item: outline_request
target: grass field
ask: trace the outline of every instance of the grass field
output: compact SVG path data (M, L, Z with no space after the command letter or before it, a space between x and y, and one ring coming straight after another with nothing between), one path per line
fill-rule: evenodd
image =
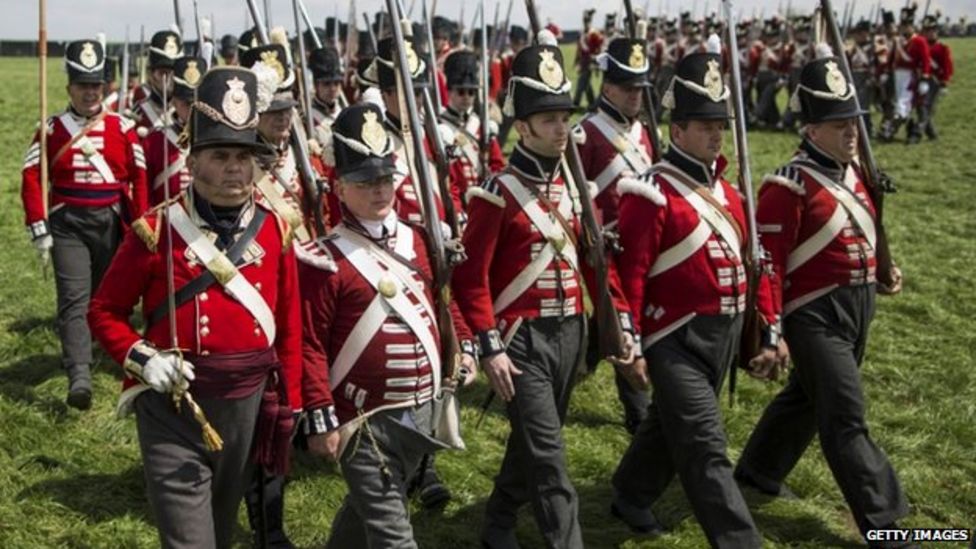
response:
M903 296L880 300L863 374L872 435L893 461L913 508L903 525L914 527L976 527L976 286L972 281L976 263L976 205L969 186L976 183L971 144L976 98L976 41L953 41L952 45L959 73L937 116L942 140L908 148L901 143L876 147L880 162L899 184L900 192L889 199L886 213L893 250L907 278ZM119 368L102 357L95 370L95 407L80 414L62 404L67 385L59 365L59 345L54 328L54 281L43 277L25 235L19 197L20 168L37 113L36 65L33 60L1 59L0 64L0 182L0 380L0 548L67 547L154 547L157 543L143 484L133 421L114 419L113 409L119 386ZM628 441L608 368L583 382L575 391L565 435L571 476L579 492L584 539L589 547L701 547L707 545L676 483L654 509L672 532L654 541L636 538L609 516L609 478ZM442 514L414 513L415 531L422 547L475 547L486 498L502 455L508 424L496 406L477 431L473 427L487 387L482 383L466 399L471 405L463 413L469 451L442 455L437 463L455 498ZM816 444L812 446L787 482L802 499L795 501L749 501L769 547L849 547L863 544ZM287 496L287 530L299 547L321 547L346 489L332 466L299 455ZM780 387L743 379L736 408L723 406L734 460L762 410ZM788 157L797 139L781 133L756 133L750 136L754 175L766 173ZM60 61L51 60L50 109L61 109L65 102ZM529 510L525 508L518 533L524 547L541 547ZM246 545L245 520L242 512L240 542Z

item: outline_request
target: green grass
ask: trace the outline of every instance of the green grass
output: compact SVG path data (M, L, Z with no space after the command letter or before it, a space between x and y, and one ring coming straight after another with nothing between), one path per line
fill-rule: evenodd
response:
M943 139L909 148L899 143L876 147L880 162L897 181L901 190L888 201L887 216L892 248L907 278L904 295L880 301L863 373L872 436L893 460L913 509L903 525L915 527L976 527L976 340L976 287L972 282L976 261L976 203L971 196L976 174L970 151L976 80L976 41L953 41L959 74L936 117ZM62 404L67 382L59 368L59 345L53 326L54 282L42 276L25 235L19 196L20 168L37 112L36 64L31 60L2 59L0 87L0 182L0 273L0 414L5 422L0 435L0 547L152 547L157 544L145 495L133 421L114 419L113 409L119 386L119 367L102 358L95 372L95 407L83 415ZM654 542L635 538L608 514L610 476L627 443L610 371L605 369L581 384L574 394L565 435L571 476L580 494L582 527L588 547L701 547L707 544L677 485L654 508L672 532ZM507 423L496 407L477 431L473 428L486 387L481 383L467 399L472 404L463 412L468 452L443 454L437 463L456 497L442 515L414 514L415 531L423 547L475 547L485 502L502 455ZM770 547L857 546L860 540L840 493L815 443L787 481L801 500L784 502L751 502L753 513ZM287 529L301 547L321 546L346 489L333 468L304 456L299 458L287 496ZM724 410L733 458L737 456L763 408L779 387L742 379L738 407ZM765 174L789 156L797 139L780 133L750 134L754 174ZM51 60L51 110L64 106L64 80L58 60ZM524 509L519 534L524 547L541 547L529 509Z

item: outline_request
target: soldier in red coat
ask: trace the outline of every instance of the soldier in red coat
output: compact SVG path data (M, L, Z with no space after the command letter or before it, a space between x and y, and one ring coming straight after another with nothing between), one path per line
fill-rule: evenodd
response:
M748 223L739 191L722 177L726 162L720 151L728 116L727 101L730 91L723 83L720 54L698 53L682 58L664 102L671 111L671 147L651 172L639 180L618 184L621 195L618 228L627 259L618 261L621 283L635 315L635 326L642 339L642 357L635 366L636 376L653 386L652 404L613 476L612 512L636 532L659 534L664 531L650 509L676 474L707 539L713 547L760 547L763 542L734 478L717 397L740 344L748 283L743 258L747 252ZM787 351L778 339L778 323L770 308L768 279L762 277L757 298L763 317L762 352L751 360L763 375L784 365Z
M603 49L604 37L601 31L592 26L592 20L596 11L595 7L583 11L583 30L577 41L576 57L574 62L577 73L577 80L575 86L574 104L579 107L585 93L587 105L592 105L595 99L591 82L593 71L596 65L596 59Z
M925 16L922 26L924 35L928 43L931 56L931 68L933 77L930 81L930 90L923 100L920 119L920 124L926 136L933 141L939 137L933 121L937 102L942 95L946 92L954 71L951 50L948 44L939 40L939 12L934 15Z
M133 99L133 112L137 121L137 127L141 137L145 137L150 131L164 127L171 113L163 113L162 93L165 85L167 94L173 94L173 70L175 61L183 55L183 45L179 34L172 31L159 31L152 36L149 46L148 61L148 83L135 91Z
M815 45L812 39L813 22L811 16L803 15L794 18L786 25L792 25L792 39L783 46L783 71L787 79L787 95L791 96L799 81L799 76L802 69L807 63L815 58ZM795 131L795 117L792 110L786 109L783 115L783 127L790 132Z
M763 27L761 40L757 40L750 51L750 73L755 82L757 101L755 113L757 123L760 127L775 128L781 124L781 116L776 97L786 82L783 73L783 47L781 39L781 22L777 17L766 21Z
M172 121L169 125L152 130L143 141L143 147L146 155L147 177L150 187L150 205L156 205L163 202L167 192L165 185L169 185L168 196L175 197L191 183L192 177L186 163L189 152L189 143L181 137L185 130L190 113L196 87L207 68L206 61L201 57L185 56L177 60L174 65L172 97L167 98L173 112Z
M784 336L790 347L794 364L785 388L770 403L743 451L735 477L769 495L786 494L784 482L815 437L862 533L875 529L896 528L895 522L909 513L908 503L889 460L868 434L859 368L864 356L869 326L874 315L876 292L895 293L901 289L901 274L895 270L894 287L879 288L875 278L876 211L857 161L858 111L853 84L846 81L837 58L829 57L813 61L804 68L796 98L805 127L802 143L794 157L765 181L758 198L757 221L762 246L771 255L772 309L782 317Z
M509 83L512 73L512 64L516 55L525 47L528 42L528 31L523 27L514 24L510 26L508 36L508 48L500 54L502 69L502 91L498 97L499 104L503 106L509 87ZM514 121L511 117L506 116L502 113L503 118L499 130L499 141L501 146L504 147Z
M913 112L922 106L925 98L931 90L931 57L928 42L922 35L916 33L914 20L917 4L902 8L899 29L899 36L895 37L891 53L892 73L894 89L894 118L882 128L880 137L887 142L893 140L902 125L907 123L907 142L912 145L921 139L922 128L918 121L912 118Z
M65 54L70 104L63 112L45 121L48 181L41 182L40 130L36 133L23 161L21 192L28 234L45 267L52 256L57 292L57 326L62 348L62 363L69 377L67 404L80 409L89 409L91 402L90 366L92 362L91 335L85 318L91 293L98 285L122 237L125 224L143 213L147 205L145 159L132 122L102 106L104 77L104 50L97 40L82 40L68 44ZM49 185L46 197L43 185Z
M578 127L585 135L585 141L578 147L584 173L588 181L596 184L594 200L603 225L612 230L616 227L619 196L617 185L623 179L632 179L650 170L654 155L650 138L644 126L638 118L643 103L643 88L650 86L650 64L645 54L646 41L621 37L614 39L597 59L603 74L601 93L596 103L596 110L585 116ZM646 392L634 389L618 371L615 377L619 399L624 409L624 422L628 432L633 433L646 415L648 401ZM594 368L599 358L591 352L587 362ZM590 351L595 349L595 339L590 340ZM596 327L591 324L591 338Z
M188 164L194 178L191 189L134 222L90 305L89 318L95 336L125 372L119 412L135 411L147 490L162 547L230 547L242 496L254 466L279 474L286 467L292 427L292 409L301 410L301 334L297 272L289 225L256 199L253 186L253 152L262 147L256 140L256 77L250 70L220 67L209 71L199 85L192 115L191 149ZM218 453L203 439L189 401L182 396L191 394L224 444ZM135 307L141 303L146 328L139 334L129 321ZM175 308L167 306L172 290Z
M580 208L576 185L566 175L559 160L571 136L569 121L573 106L559 48L553 44L524 48L515 58L505 106L506 114L514 118L520 138L505 170L468 190L468 221L462 241L469 258L455 269L453 284L456 300L480 343L482 363L494 391L506 402L506 411L512 428L499 474L487 505L486 520L481 539L484 547L516 547L515 528L519 507L530 502L540 532L549 547L580 548L583 544L578 518L578 498L568 475L561 430L576 374L585 357L584 287L596 288L596 282L577 247L580 236ZM619 293L616 277L611 269L610 287L617 297L614 304L626 329L631 326L629 310ZM616 360L627 363L628 356Z
M383 125L383 114L376 105L362 104L344 109L333 125L336 189L344 210L342 221L331 234L299 247L301 293L304 304L303 354L310 379L304 386L309 448L313 453L339 462L349 491L333 522L328 547L416 547L409 517L408 484L426 454L462 442L448 438L448 432L431 421L434 409L457 383L441 360L441 339L447 326L438 326L428 237L422 229L399 220L395 208L393 143ZM475 371L474 344L456 306L452 306L452 317L464 350L461 367L469 384Z
M505 168L505 160L497 140L497 125L491 119L482 121L474 106L480 90L480 63L476 53L466 50L459 50L449 55L445 62L445 72L448 88L447 104L440 118L442 127L446 127L449 131L442 132L451 139L444 141L453 159L450 165L452 181L456 182L459 196L463 197L468 188L478 185L479 181ZM488 133L489 151L481 152L481 140L484 131ZM487 159L487 166L481 165Z

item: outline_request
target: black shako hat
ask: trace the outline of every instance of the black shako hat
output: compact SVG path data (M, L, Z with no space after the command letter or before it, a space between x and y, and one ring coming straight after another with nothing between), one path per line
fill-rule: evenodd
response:
M206 60L200 57L190 56L185 56L176 60L174 64L174 78L173 76L174 87L173 96L189 101L193 101L195 90L200 83L207 69L207 64Z
M444 63L444 70L447 86L450 89L458 88L461 89L480 89L479 62L479 56L472 51L468 50L458 50L448 55Z
M240 36L237 42L237 46L239 54L242 55L249 50L260 45L259 36L255 29L251 28L243 32Z
M550 45L535 45L520 50L513 61L512 72L508 85L508 91L503 110L505 115L523 120L533 114L551 111L576 111L570 94L571 84L567 79L563 67L563 58L559 47Z
M729 90L724 83L721 68L721 58L719 54L711 53L693 53L681 59L676 66L674 76L662 99L662 105L671 110L671 118L673 122L692 120L723 120L729 118L727 100L729 96Z
M524 42L528 41L529 35L527 29L518 25L511 25L509 29L509 37L510 41L515 42Z
M101 43L96 40L82 40L69 43L66 47L64 61L69 83L76 84L103 84L105 80L105 54Z
M219 52L222 57L231 57L236 53L238 46L238 38L230 34L226 34L221 37Z
M106 57L104 64L104 78L106 83L116 82L118 78L118 72L120 60L116 57Z
M909 6L903 7L900 12L900 25L906 26L907 25L915 25L915 16L918 6L915 2Z
M922 20L921 25L924 30L939 29L939 18L941 15L940 11L935 14L929 14L924 16Z
M616 38L609 43L606 51L597 56L597 61L603 73L604 81L622 86L633 87L649 87L651 84L648 78L650 64L645 52L646 46L645 40L625 38Z
M211 147L245 147L254 149L258 152L266 152L267 146L258 142L256 129L258 124L257 99L257 76L250 70L238 67L226 67L220 66L206 72L196 90L196 100L192 103L191 118L191 152Z
M318 38L319 45L324 45L328 43L329 36L324 28L320 27L314 27L314 36L312 29L306 29L302 34L306 49L311 50L316 47L315 42L315 38Z
M862 115L866 112L858 108L856 97L856 90L853 84L847 80L841 69L841 61L836 57L831 56L818 59L809 62L803 66L797 86L790 100L789 108L798 113L805 123L816 123L833 120L847 119Z
M157 32L153 35L150 41L148 59L148 65L150 69L161 68L172 68L176 60L183 55L183 43L178 33L167 30Z
M315 81L332 82L340 82L344 79L338 51L329 45L324 47L312 50L309 54L309 67Z
M378 52L371 67L365 75L368 80L377 82L381 90L396 88L396 73L393 59L396 54L394 43L394 37L390 36L379 41L377 45ZM406 49L405 53L408 67L415 88L425 87L428 83L427 68L425 61L416 53L412 39L408 37L404 37Z
M339 178L346 181L361 183L374 181L394 174L396 169L393 153L393 144L383 124L384 115L377 106L369 103L363 103L350 106L342 110L332 125L332 144L336 172Z

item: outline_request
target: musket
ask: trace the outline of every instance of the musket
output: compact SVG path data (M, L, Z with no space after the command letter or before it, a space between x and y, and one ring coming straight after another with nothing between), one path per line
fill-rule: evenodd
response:
M931 2L931 0L926 0L926 2L922 18L923 20L926 18L929 13Z
M514 0L509 0L509 1L504 22L501 28L496 28L495 41L495 46L492 51L499 52L503 51L507 43Z
M481 122L479 141L480 175L482 179L487 178L490 174L489 162L490 146L489 120L488 115L489 89L489 60L487 48L488 39L484 0L481 0L481 33L479 46L481 50L480 80L481 80L479 103L479 115Z
M358 53L358 30L356 24L356 4L355 0L350 0L349 7L347 14L347 33L345 46L342 58L342 65L343 71L352 66L352 60Z
M653 88L649 86L641 88L642 98L641 120L651 141L652 147L652 159L654 163L658 162L661 157L661 145L658 130L653 99ZM632 7L632 0L624 0L624 5L626 17L627 31L631 39L635 39L646 40L646 31L640 36L637 19Z
M501 7L500 0L496 0L492 27L495 33L497 33L499 29L499 23L500 11ZM494 47L495 40L492 40L492 46Z
M424 25L427 50L428 65L430 69L433 81L433 90L432 99L435 112L438 118L445 100L441 96L440 86L436 83L436 58L435 43L433 38L432 21L432 13L427 10L427 0L421 0L422 17L424 18Z
M893 262L883 221L883 209L885 194L895 192L895 188L890 178L878 168L863 116L857 116L858 132L858 160L876 211L876 240L875 253L877 265L876 270L876 279L886 286L891 287L894 283ZM849 85L854 82L848 59L844 52L844 43L832 11L831 0L820 0L822 8L821 14L826 20L828 35L833 51L838 53L837 57L840 61L840 66ZM853 99L858 110L862 109L857 94L853 94Z
M460 8L460 12L458 21L460 37L459 38L462 45L467 46L466 31L467 30L464 26L465 8L465 2L461 2Z
M473 33L476 26L477 21L478 21L483 8L483 6L479 4L479 8L472 17L471 23L469 27L469 31L467 39L468 40L464 43L468 46L473 46Z
M183 22L180 9L180 5L179 0L173 0L175 23L177 31L180 35L181 39L184 39L183 26Z
M39 149L40 159L39 164L43 219L48 220L48 178L49 174L47 144L48 133L47 98L47 27L46 22L47 4L46 0L39 0L38 58L39 66L39 123L38 127L39 137ZM42 270L46 274L46 266L42 266Z
M295 155L296 165L300 173L300 178L304 186L305 214L312 216L317 234L322 235L327 233L321 202L326 190L326 183L319 178L310 161L308 152L307 135L299 120L293 116L291 130L289 138L292 150ZM259 41L262 45L269 44L268 30L256 5L256 0L246 0L252 18L254 22Z
M145 29L144 25L140 25L140 38L139 67L140 74L139 77L139 83L141 84L146 81L146 73L147 67L146 52Z
M125 34L125 38L121 60L121 82L118 109L119 114L124 114L128 106L129 90L129 66L130 60L129 29L127 24Z
M619 316L613 305L608 283L608 274L609 270L603 232L594 210L593 202L575 141L571 136L564 152L563 159L579 195L583 233L580 243L585 258L594 271L597 288L591 288L595 309L594 313L598 334L598 349L601 357L624 357L626 354L624 334ZM533 34L537 43L541 29L534 0L525 0L528 15Z
M423 211L423 224L431 244L430 252L433 260L434 288L436 296L437 319L441 337L442 371L434 373L442 378L459 379L460 347L450 310L451 299L449 285L452 268L443 234L421 132L422 127L406 55L404 34L411 29L409 20L403 18L402 9L396 0L385 0L390 17L395 47L394 65L397 75L398 99L401 111L401 129L407 161L413 179L420 191L420 200ZM450 194L442 195L442 200L445 204L451 200Z
M306 132L309 137L314 137L315 133L315 127L312 112L311 89L312 83L307 70L308 58L306 54L305 41L303 37L299 12L299 8L300 0L292 0L293 15L298 48L299 52L300 64L296 63L296 69L300 78L301 105L306 125ZM313 37L313 41L317 41L314 30L310 28L309 31Z
M204 50L205 42L198 10L198 4L197 0L193 0L193 9L195 28L197 40L197 56L206 59L208 69L211 61L209 56L205 55Z
M269 5L269 0L263 0L264 10L264 19L267 24L267 29L270 29L272 25L271 16ZM263 42L266 43L268 42Z
M740 193L744 198L745 216L748 231L747 252L744 262L747 280L747 290L740 350L736 367L745 369L749 368L749 362L759 351L759 318L756 307L758 291L763 269L763 260L755 218L755 203L749 159L749 152L746 125L746 112L742 95L742 86L740 60L737 39L735 35L736 21L731 0L722 0L726 22L726 42L731 66L729 71L733 113L733 141L738 169L738 185ZM735 405L735 367L730 376L730 404Z
M377 38L372 28L370 20L368 14L364 11L362 15L365 22L366 28L374 54L378 51L377 46Z

